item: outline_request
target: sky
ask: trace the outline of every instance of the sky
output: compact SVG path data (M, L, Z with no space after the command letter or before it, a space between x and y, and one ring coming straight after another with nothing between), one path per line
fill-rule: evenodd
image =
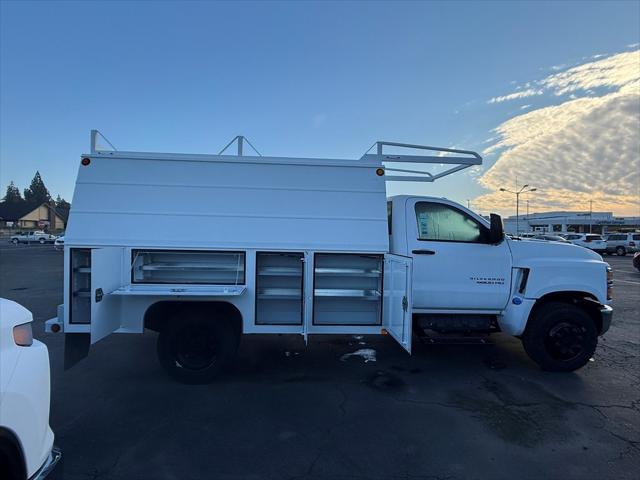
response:
M531 211L580 210L612 211L617 215L640 215L640 2L296 2L16 2L0 1L0 187L3 193L11 180L23 190L38 169L52 194L71 199L80 156L89 150L89 130L98 129L120 150L216 153L237 134L246 135L263 155L358 159L377 139L475 150L483 154L484 164L430 183L389 183L389 194L406 193L449 197L480 212L514 213L515 196L498 190L528 184L538 190L520 198L529 200Z

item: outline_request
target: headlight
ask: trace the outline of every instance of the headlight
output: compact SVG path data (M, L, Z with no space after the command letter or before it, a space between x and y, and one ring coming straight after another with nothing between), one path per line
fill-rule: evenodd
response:
M27 346L31 346L33 343L33 336L31 322L29 322L24 324L18 325L13 328L13 333L14 341L17 345L26 347Z

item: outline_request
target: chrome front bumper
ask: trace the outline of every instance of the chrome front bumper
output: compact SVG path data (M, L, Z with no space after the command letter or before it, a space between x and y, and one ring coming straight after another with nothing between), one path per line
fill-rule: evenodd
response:
M51 451L44 464L40 468L29 480L42 480L50 474L62 457L62 452L58 447L54 446Z

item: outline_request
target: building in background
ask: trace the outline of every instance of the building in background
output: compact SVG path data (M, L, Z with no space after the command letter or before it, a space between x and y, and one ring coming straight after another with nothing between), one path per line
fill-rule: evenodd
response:
M511 234L531 232L564 232L593 233L604 234L616 231L631 231L640 230L640 217L617 217L611 212L567 211L558 211L556 212L534 213L527 215L520 215L516 221L516 216L511 216L504 219L505 232Z
M3 201L0 205L0 228L17 229L34 229L52 231L59 231L65 228L68 215L68 209L57 208L53 205L45 202L36 207L19 204L8 204Z

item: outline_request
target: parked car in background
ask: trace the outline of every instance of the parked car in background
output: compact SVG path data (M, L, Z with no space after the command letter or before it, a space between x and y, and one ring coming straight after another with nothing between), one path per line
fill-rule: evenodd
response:
M64 234L57 237L54 242L54 248L57 250L62 250L64 247Z
M49 243L53 243L57 237L55 235L49 234L43 231L29 231L27 232L20 232L10 237L10 241L14 244L23 243L38 243L42 244Z
M636 252L634 255L633 260L633 265L640 273L640 252Z
M606 253L607 246L606 242L601 235L595 234L585 234L569 233L564 238L568 241L572 243L592 250L597 252L601 254Z
M38 480L47 477L61 457L61 452L53 446L54 435L49 426L50 388L50 374L48 348L42 343L33 339L31 326L32 314L27 309L12 301L0 297L0 479L5 480L23 479Z
M541 240L552 241L554 241L568 243L570 243L563 237L558 235L540 234L541 235L536 235L530 238Z
M618 255L623 256L629 253L633 253L639 251L640 239L640 233L611 233L606 238L607 245L606 247L607 253L613 254L614 253Z

